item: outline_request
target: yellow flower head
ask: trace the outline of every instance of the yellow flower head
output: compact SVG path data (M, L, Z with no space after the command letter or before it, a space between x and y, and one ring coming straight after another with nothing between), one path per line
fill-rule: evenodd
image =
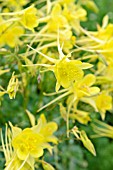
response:
M107 91L102 91L95 99L96 104L101 116L104 121L105 117L105 114L107 110L111 110L112 108L112 98L108 93Z
M37 12L37 10L33 5L27 8L28 9L23 10L23 13L19 15L21 24L26 28L33 31L34 28L38 26L38 17L36 16Z
M17 154L18 158L22 160L26 160L25 159L28 155L34 158L37 158L43 155L43 149L48 148L46 149L51 150L51 146L47 143L50 142L52 142L56 144L57 142L57 138L53 136L53 134L57 129L57 124L55 122L51 122L47 123L44 115L41 115L40 119L39 117L38 125L36 125L31 128L27 128L22 131L12 139L12 145Z
M82 62L74 60L71 60L64 58L57 63L56 64L54 70L55 75L57 80L57 86L59 85L60 87L60 85L65 88L68 88L74 81L78 81L81 80L84 74L84 73L80 67L78 66L83 64L82 63ZM56 90L58 90L57 88Z
M92 67L92 64L86 63L82 63L81 61L75 60L69 60L70 55L65 56L63 53L59 43L59 38L58 41L58 47L59 55L59 59L54 59L36 50L29 46L29 47L43 56L53 64L49 65L51 64L37 64L35 65L39 66L37 65L42 66L49 68L47 69L53 71L57 80L56 87L56 91L58 91L60 87L61 86L65 88L67 88L71 86L74 81L78 81L82 79L84 74L83 69L87 69ZM29 66L31 65L26 65Z
M6 126L5 140L5 144L4 142L2 132L1 135L2 145L6 161L6 170L10 170L8 168L16 167L23 168L23 170L28 167L34 170L35 157L36 158L37 158L41 157L44 153L44 149L48 149L52 154L52 147L49 143L49 142L57 144L57 139L53 134L57 129L57 124L54 122L49 122L48 124L44 115L41 115L38 121L38 125L34 125L35 120L33 115L28 111L28 115L33 126L30 128L26 128L23 130L20 128L13 126L10 122L9 124L11 128L11 130Z
M55 32L59 29L58 28L62 29L68 27L68 23L66 18L62 15L62 10L61 5L57 3L53 8L51 13L51 17L48 23L48 32Z
M43 155L43 149L42 144L44 141L43 135L42 137L40 134L38 134L33 132L30 128L27 128L24 130L19 134L12 140L12 145L14 149L15 150L16 150L18 158L21 160L25 160L28 155L34 157L32 158L37 158Z
M13 48L20 43L19 37L23 34L24 34L24 28L23 30L22 26L16 25L15 23L15 25L11 27L3 34L4 42L8 45Z
M75 96L77 96L77 98L81 98L87 96L92 96L98 94L100 90L99 88L94 86L93 88L92 85L94 85L95 81L96 81L96 77L92 74L89 74L85 76L81 81L77 82L74 83L73 88L74 89L72 89Z

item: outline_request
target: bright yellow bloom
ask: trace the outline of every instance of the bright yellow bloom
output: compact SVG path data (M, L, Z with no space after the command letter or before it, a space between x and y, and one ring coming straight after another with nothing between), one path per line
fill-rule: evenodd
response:
M94 53L98 54L98 57L102 60L108 64L112 61L113 63L113 57L112 59L113 53L113 48L112 50L113 42L113 24L108 24L106 20L109 20L105 18L108 18L106 15L103 20L103 24L101 28L100 26L97 31L93 32L94 31L90 32L92 31L87 31L82 28L80 29L84 32L83 33L87 35L87 38L86 36L81 38L82 39L78 41L78 44L83 45L82 49L86 49L86 51L96 52Z
M37 133L35 133L29 128L27 128L24 130L19 134L12 140L12 145L14 149L15 150L17 155L20 160L25 160L28 155L34 158L37 158L43 155L43 147L42 142L43 144L44 140L43 136Z
M38 19L37 14L37 10L33 5L27 8L28 9L23 10L22 14L19 15L21 24L26 28L33 31L34 28L38 26Z
M66 18L62 15L62 10L61 5L57 3L58 4L55 4L52 10L50 19L49 20L47 25L48 27L48 32L55 32L59 29L63 29L67 27L68 27L68 23Z
M57 78L57 83L56 92L60 87L61 86L65 88L68 88L74 81L78 81L82 79L84 74L84 73L81 68L82 67L82 63L81 61L71 60L70 60L65 57L64 58L57 63L56 63L54 68L53 70L55 74L56 80Z
M94 99L96 103L96 105L102 118L103 121L105 118L105 114L107 110L111 110L112 108L112 98L108 93L107 91L103 91Z
M24 34L24 30L21 26L17 25L15 25L11 27L3 34L4 41L5 43L6 44L13 48L17 45L21 43L21 41L19 39L20 36Z
M6 127L5 142L4 144L3 136L1 133L2 145L6 161L6 169L4 170L9 170L13 167L18 168L25 170L27 170L24 168L30 168L33 170L34 170L34 167L35 159L41 157L44 153L44 149L48 149L51 153L52 151L52 147L49 143L49 142L57 144L57 139L53 134L57 129L57 124L54 122L49 122L48 124L44 115L41 115L38 121L38 124L34 126L34 120L35 121L33 117L30 112L27 111L31 122L32 119L32 123L33 127L29 128L25 128L23 131L21 128L15 127L10 123L11 130Z
M43 149L47 148L47 149L51 151L51 147L48 143L48 142L57 143L57 138L53 136L53 134L57 129L57 124L55 122L51 122L47 123L44 115L41 115L40 119L39 117L38 125L36 125L31 128L27 128L22 131L16 136L12 139L12 145L17 154L18 158L22 160L26 160L25 159L28 155L34 158L37 158L42 156L43 154Z
M0 23L1 21L0 30L0 38L1 36L0 41L0 46L4 46L6 44L11 47L13 48L17 45L20 44L21 41L19 39L22 34L24 34L24 29L18 24L13 24L13 25L9 22L8 24L7 20L4 20L4 19L0 17Z
M73 113L73 108L76 109L77 109L77 107L78 101L82 100L86 98L86 99L90 97L91 99L94 96L99 94L100 90L98 87L94 86L93 86L96 80L96 78L93 74L89 74L85 76L84 76L81 80L73 82L71 86L69 88L61 90L61 91L55 93L51 93L51 95L59 93L64 93L62 94L47 104L42 107L38 110L36 111L38 112L52 104L57 101L63 98L64 97L68 96L67 101L67 111L68 117L69 119L69 114L72 110ZM92 105L91 106L93 105L96 109L95 103L94 105L92 101L91 104L89 101L85 102Z
M61 86L65 88L71 87L70 86L74 83L72 82L77 82L82 79L84 74L83 69L87 69L92 67L92 65L88 63L82 63L81 61L75 60L69 60L70 55L65 56L63 53L61 47L60 49L59 41L58 43L59 59L54 59L36 50L29 46L29 47L43 56L51 62L52 62L51 66L50 64L35 64L38 66L43 66L49 68L47 69L53 71L57 80L56 87L56 91L58 91L60 87ZM27 65L25 66L29 66L31 65ZM32 64L31 66L33 66Z
M65 16L65 17L67 20L70 26L78 33L80 33L80 21L84 21L86 20L86 16L87 14L86 10L79 6L80 5L76 5L73 3L69 5L65 4L64 3L64 8L62 12L63 16Z
M77 82L76 81L73 85L73 88L69 91L72 91L74 95L74 97L79 99L86 96L89 97L87 96L92 96L98 94L100 90L98 87L93 86L96 81L96 77L92 74L89 74L85 76L84 77L81 81Z

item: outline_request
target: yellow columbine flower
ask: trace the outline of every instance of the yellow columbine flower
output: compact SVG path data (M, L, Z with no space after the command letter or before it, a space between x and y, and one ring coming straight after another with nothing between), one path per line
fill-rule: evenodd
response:
M66 89L64 89L56 93L51 93L51 95L63 93L64 94L62 94L47 104L42 107L38 110L36 111L38 112L52 104L57 101L61 99L66 96L70 96L67 99L67 105L68 111L67 113L69 114L73 106L74 107L77 109L77 105L78 101L84 99L84 97L91 97L98 94L100 91L99 87L93 86L96 80L96 78L93 74L89 74L85 76L84 76L82 80L76 81L68 88ZM89 104L91 103L89 102L88 102ZM91 104L92 106L92 103Z
M21 128L15 127L10 123L9 124L11 128L11 130L6 127L5 140L5 142L4 142L2 133L1 132L2 145L6 161L6 169L4 170L9 170L13 167L18 168L25 170L29 167L30 168L33 170L34 170L35 157L36 158L38 158L42 156L44 152L44 149L48 149L51 153L52 151L52 147L49 143L49 142L57 144L57 139L53 134L57 129L57 124L54 122L49 122L48 124L44 115L41 115L38 121L38 124L34 126L34 121L35 121L33 115L29 114L31 113L27 111L31 122L32 119L32 123L33 127L29 128L25 128L23 131Z
M80 38L82 39L78 41L79 46L80 45L82 45L84 46L80 49L85 49L86 51L95 52L102 61L103 59L106 63L112 61L113 63L113 57L112 59L113 51L112 47L113 45L113 37L112 39L113 31L113 24L108 24L107 26L106 15L103 20L103 24L101 28L100 26L97 31L93 32L94 31L90 32L92 31L86 31L86 30L82 28L80 29L84 32L83 33L87 35L87 36Z
M96 104L102 118L103 121L105 118L105 114L107 110L111 110L112 108L112 98L108 93L108 92L103 90L94 100L95 100Z
M85 76L84 77L81 81L77 82L74 83L73 86L72 90L74 94L77 98L81 98L85 96L92 96L98 93L99 93L100 89L99 88L94 86L95 87L92 87L96 81L96 77L92 74L89 74Z
M84 21L86 20L86 16L87 14L86 10L79 6L80 5L75 5L75 3L71 3L68 5L69 4L64 4L64 8L62 12L63 16L65 16L65 17L67 20L69 25L78 33L80 33L80 21Z
M38 18L36 14L37 14L37 10L33 5L27 8L28 9L23 10L22 14L19 14L21 24L26 28L33 31L34 28L38 26Z
M61 5L57 3L58 4L55 4L52 10L50 18L47 24L48 30L48 32L55 32L59 29L57 28L62 29L63 29L70 26L68 26L67 18L66 20L65 16L62 15L62 9Z
M11 125L13 124L9 123L11 127L11 129L9 128L8 127L6 123L5 138L5 143L4 141L2 132L1 131L1 136L2 146L6 162L5 165L5 170L14 170L18 169L19 170L19 169L24 170L29 169L34 170L34 166L35 160L32 159L27 157L26 158L25 160L19 159L15 151L12 146L12 138L13 138L18 135L21 131L21 129L13 126Z
M22 131L16 136L12 139L12 145L17 154L18 158L22 160L26 160L25 159L28 155L34 158L37 158L42 156L43 154L43 149L47 148L51 153L51 146L47 143L50 142L57 144L57 138L53 136L53 134L57 129L57 124L55 122L51 122L47 123L44 115L41 115L40 119L39 117L38 125L36 125L31 128L27 128Z
M42 144L44 143L44 139L43 136L37 133L35 133L29 128L27 128L25 129L13 139L12 140L12 145L14 149L15 150L17 155L20 160L25 160L27 156L30 156L34 158L37 158L43 155L43 146Z
M47 69L53 71L57 80L56 87L56 88L57 93L60 87L61 86L65 88L67 88L71 86L74 81L78 81L82 79L84 74L83 69L87 69L92 67L92 64L86 63L82 63L81 61L75 60L69 60L70 55L65 56L62 51L62 48L61 50L59 43L59 39L58 42L58 47L59 55L59 59L54 59L48 56L47 56L44 54L35 49L33 49L30 45L29 47L35 51L37 52L48 60L53 64L49 65L51 64L34 64L38 66L43 66L49 68ZM25 65L28 66L35 66L33 65Z
M13 48L17 45L21 43L20 39L19 41L20 36L24 34L24 28L23 30L22 26L16 24L12 26L3 34L3 36L4 42L8 45Z

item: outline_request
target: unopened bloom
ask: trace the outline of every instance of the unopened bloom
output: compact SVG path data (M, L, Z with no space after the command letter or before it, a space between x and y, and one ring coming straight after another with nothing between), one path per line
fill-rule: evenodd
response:
M78 128L78 127L75 126L72 128L72 132L76 138L82 142L85 148L89 150L94 156L96 156L96 152L93 144L89 138L88 137L85 131L83 130L80 131Z
M18 90L19 85L19 81L18 80L14 74L15 73L13 73L8 85L7 90L8 95L9 94L10 99L16 98L15 97Z

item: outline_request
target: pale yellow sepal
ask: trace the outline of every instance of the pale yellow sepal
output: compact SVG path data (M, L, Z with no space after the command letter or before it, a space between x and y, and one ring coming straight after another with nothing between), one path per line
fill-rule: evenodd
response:
M50 164L42 160L41 162L44 170L55 170L55 168Z

